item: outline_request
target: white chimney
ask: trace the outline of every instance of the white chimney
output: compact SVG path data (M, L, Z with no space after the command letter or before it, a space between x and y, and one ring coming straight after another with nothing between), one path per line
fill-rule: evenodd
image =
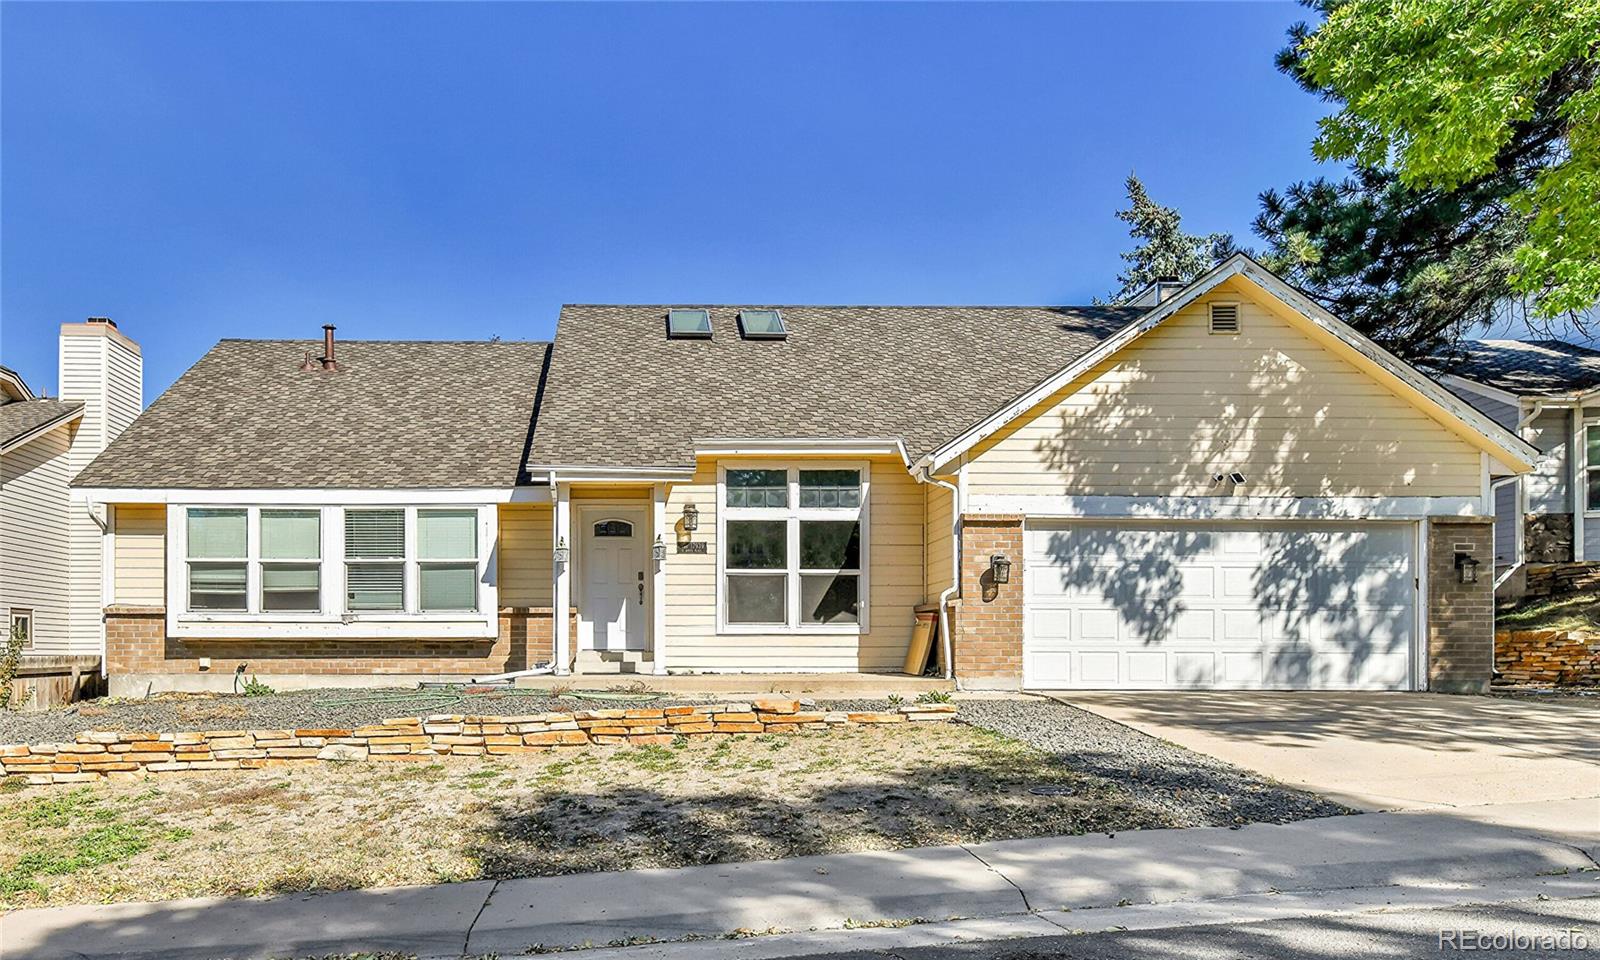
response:
M60 329L58 379L60 399L84 402L84 412L67 454L68 475L75 477L139 415L142 405L142 357L139 345L120 332L110 318L92 317L83 322L62 324ZM85 503L69 503L67 574L69 590L68 629L71 654L100 654L102 615L101 594L103 531Z

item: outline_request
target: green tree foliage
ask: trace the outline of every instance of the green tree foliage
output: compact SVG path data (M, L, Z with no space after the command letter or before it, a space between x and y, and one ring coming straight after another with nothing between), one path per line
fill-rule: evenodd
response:
M1126 182L1130 207L1116 212L1118 218L1129 224L1129 234L1138 242L1134 250L1120 254L1128 265L1118 277L1119 289L1111 296L1111 302L1122 302L1159 278L1172 277L1182 281L1188 281L1210 269L1234 250L1232 238L1228 234L1193 235L1182 232L1180 215L1176 209L1159 205L1153 201L1138 177L1130 174Z
M1314 31L1298 24L1279 58L1280 68L1339 108L1323 122L1313 149L1318 158L1350 161L1354 174L1344 181L1317 180L1265 195L1256 227L1275 266L1364 331L1404 353L1423 353L1460 333L1514 295L1531 299L1535 315L1547 319L1585 309L1600 298L1600 3L1596 0L1304 0L1326 18Z

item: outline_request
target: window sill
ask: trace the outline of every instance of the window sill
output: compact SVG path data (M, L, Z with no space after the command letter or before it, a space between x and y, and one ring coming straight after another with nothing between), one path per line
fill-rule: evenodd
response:
M168 619L168 633L175 637L227 639L493 639L498 636L498 612L492 613L404 615L356 615L347 620L343 616L264 614L219 614L215 615L179 614Z
M762 635L803 636L809 635L830 636L860 636L866 632L860 624L793 627L778 625L746 625L724 624L718 627L717 634L736 636Z

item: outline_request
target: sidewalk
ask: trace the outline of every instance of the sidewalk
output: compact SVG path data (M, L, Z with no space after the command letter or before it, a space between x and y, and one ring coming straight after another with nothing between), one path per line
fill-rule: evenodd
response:
M1593 868L1595 862L1569 843L1447 813L1427 811L1332 818L1279 826L1143 831L697 867L290 896L266 900L194 900L20 911L0 919L0 955L7 960L50 960L88 956L110 960L201 960L318 955L366 950L399 950L426 956L516 954L540 947L601 946L631 939L715 937L736 931L837 929L849 923L995 917L1035 912L1301 891L1479 882Z

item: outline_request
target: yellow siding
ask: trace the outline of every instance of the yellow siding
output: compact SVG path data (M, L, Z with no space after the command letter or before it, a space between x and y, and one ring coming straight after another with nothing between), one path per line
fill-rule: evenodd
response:
M954 508L954 493L933 483L923 486L925 494L925 521L924 530L925 550L924 563L925 575L924 600L928 603L935 603L942 592L952 585L954 564L952 549L954 535L952 527Z
M499 603L503 606L547 607L552 604L553 582L552 560L553 508L548 504L500 504L497 567Z
M164 505L119 505L115 509L114 565L114 602L118 604L165 606L165 552L166 514Z
M642 499L648 502L651 497L651 486L607 484L605 485L576 485L571 488L571 497L573 501L601 499L628 500Z
M717 671L886 671L898 669L903 660L914 620L914 609L924 594L923 550L924 510L923 492L898 460L882 459L870 463L869 522L869 621L862 635L780 634L718 634L716 628L717 462L703 459L692 481L671 487L667 505L668 521L680 525L684 504L694 502L700 513L699 529L691 535L679 530L678 536L707 544L705 554L681 553L669 548L666 564L666 655L671 669Z
M989 438L969 457L967 487L974 494L1201 496L1226 492L1211 484L1215 473L1243 472L1248 479L1239 494L1258 496L1474 496L1480 494L1481 460L1477 449L1300 330L1252 286L1236 280L1190 306L1045 401L1036 411ZM1209 334L1207 304L1212 300L1240 302L1242 330L1236 335Z

